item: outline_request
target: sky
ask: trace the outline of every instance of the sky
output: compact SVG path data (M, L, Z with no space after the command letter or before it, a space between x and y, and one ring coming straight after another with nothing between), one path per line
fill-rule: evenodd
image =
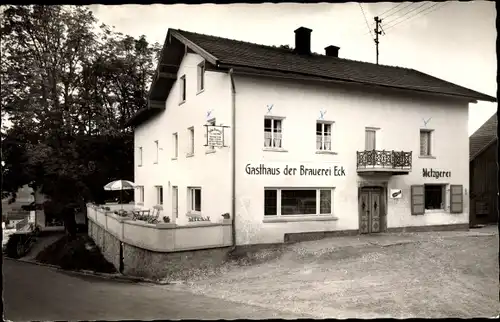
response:
M89 6L101 23L115 26L117 31L134 36L146 35L148 41L163 43L169 27L267 45L280 45L287 44L294 47L294 30L301 26L313 29L311 43L313 52L323 53L326 46L335 45L340 47L339 57L375 63L375 44L372 36L375 25L374 16L382 18L382 27L385 33L379 37L380 64L413 68L462 86L496 97L496 10L494 1L474 1L466 2L450 1L442 3L429 2L381 3L307 4L245 4L217 5L213 4L191 5L176 4L172 5L93 5ZM497 110L496 103L480 102L469 106L469 136Z

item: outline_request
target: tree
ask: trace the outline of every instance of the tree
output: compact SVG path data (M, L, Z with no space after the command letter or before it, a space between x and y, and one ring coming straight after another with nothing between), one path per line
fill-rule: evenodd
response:
M127 119L140 109L147 105L148 88L154 73L154 61L160 49L158 44L149 44L144 35L137 39L117 32L105 25L97 26L97 21L91 12L84 7L35 5L31 6L7 6L1 15L1 39L2 61L0 69L2 118L7 115L12 127L2 129L2 158L4 162L2 196L6 194L15 198L15 191L24 184L30 184L33 188L42 187L42 192L61 203L102 200L103 185L113 179L133 179L133 138L131 130L123 127Z

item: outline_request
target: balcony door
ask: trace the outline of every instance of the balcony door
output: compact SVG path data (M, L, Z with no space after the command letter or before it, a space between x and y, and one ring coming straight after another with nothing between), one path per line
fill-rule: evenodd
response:
M365 150L367 151L371 151L376 149L376 129L372 129L369 128L365 129Z

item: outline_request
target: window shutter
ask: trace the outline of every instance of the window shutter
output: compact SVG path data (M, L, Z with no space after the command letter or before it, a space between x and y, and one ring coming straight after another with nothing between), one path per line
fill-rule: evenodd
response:
M450 185L450 213L462 213L463 211L463 185Z
M422 185L412 185L411 188L411 211L412 215L421 215L425 213L425 199L424 186Z

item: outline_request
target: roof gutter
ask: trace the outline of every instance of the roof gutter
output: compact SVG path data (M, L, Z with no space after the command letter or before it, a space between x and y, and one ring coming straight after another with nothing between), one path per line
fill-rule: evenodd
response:
M224 69L235 68L243 68L236 71L236 73L250 75L265 76L288 79L304 80L309 81L314 80L324 82L330 82L342 84L347 84L362 85L374 87L380 87L388 89L394 89L408 91L413 91L422 93L466 99L472 103L477 103L479 97L475 97L444 93L440 92L435 92L424 90L407 88L362 82L332 78L330 78L302 73L281 71L268 69L249 67L244 65L228 64L218 64L217 66ZM496 102L496 99L484 94L481 100L492 102ZM266 73L281 73L285 75L267 74ZM252 70L243 70L245 69L254 69Z
M235 225L236 207L236 152L236 132L235 134L236 126L236 95L235 84L233 74L233 68L229 69L229 73L231 84L231 92L232 100L231 113L232 117L231 156L231 179L232 207L231 211L232 215L232 243L233 245L231 251L236 250L236 229Z

